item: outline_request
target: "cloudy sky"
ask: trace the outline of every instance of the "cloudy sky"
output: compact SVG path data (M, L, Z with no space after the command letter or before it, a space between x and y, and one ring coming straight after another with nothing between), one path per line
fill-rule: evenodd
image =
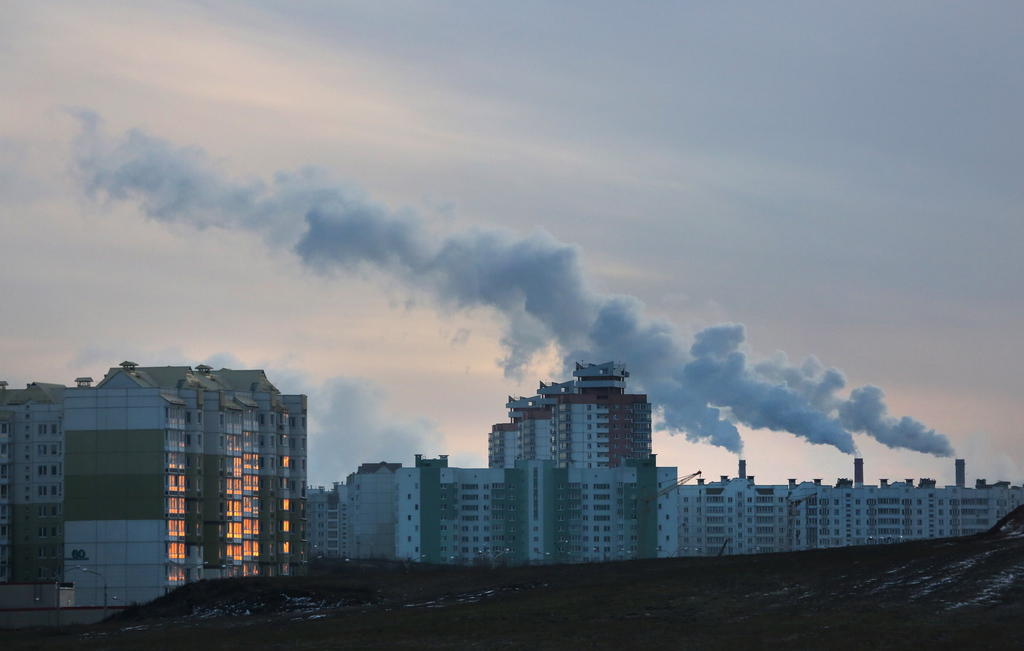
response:
M952 459L885 444L859 431L842 407L865 384L884 389L884 426L906 415L968 459L968 475L1024 480L1019 368L1024 364L1023 216L1024 11L1018 2L815 2L738 3L218 2L171 3L13 2L0 9L0 323L0 375L13 385L101 374L125 358L147 365L190 363L264 367L283 391L310 393L316 428L311 483L340 479L362 461L410 461L413 453L448 453L461 465L484 465L489 424L503 420L506 395L530 393L576 353L608 354L649 372L634 379L685 401L697 393L736 425L750 469L760 480L850 476L852 461L840 445L782 431L758 391L786 375L763 369L840 369L846 384L814 412L849 436L866 460L867 477L952 479ZM742 394L658 367L652 352L595 340L592 311L626 304L646 332L668 333L671 361L698 370L697 334L720 323L744 324ZM735 473L736 450L684 432L662 431L654 436L660 463L714 475ZM512 296L555 285L564 301L540 316ZM366 240L338 230L341 219L375 227ZM451 264L450 249L475 257L478 267ZM790 381L784 396L810 404Z

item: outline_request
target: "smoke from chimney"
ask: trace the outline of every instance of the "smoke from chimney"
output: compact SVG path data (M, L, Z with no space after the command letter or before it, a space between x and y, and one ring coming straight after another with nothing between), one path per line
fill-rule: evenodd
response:
M178 147L134 129L116 140L104 135L97 115L79 111L82 132L76 142L77 171L87 194L108 199L135 201L146 215L158 221L190 224L196 228L242 229L260 235L269 246L290 249L309 269L326 276L361 271L380 273L432 298L443 309L491 308L504 322L505 372L514 376L536 354L555 342L567 365L578 359L626 359L636 381L662 411L665 427L694 441L710 443L738 453L743 445L735 422L753 428L788 432L815 444L830 445L849 455L857 452L850 432L864 433L889 446L951 457L949 439L914 419L889 417L881 388L866 386L853 389L847 399L836 394L846 386L842 373L811 358L797 366L780 354L753 364L747 354L745 328L739 324L716 325L699 332L690 343L668 322L647 316L643 303L631 296L599 294L588 285L579 248L560 241L541 229L527 235L497 229L473 228L438 237L415 213L391 211L312 169L276 174L271 181L243 182L227 177L201 149Z

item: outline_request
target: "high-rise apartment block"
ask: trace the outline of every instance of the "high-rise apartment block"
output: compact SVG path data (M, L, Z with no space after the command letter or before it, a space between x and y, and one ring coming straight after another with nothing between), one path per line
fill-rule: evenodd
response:
M651 453L651 406L645 394L626 394L626 380L630 374L623 365L612 361L599 364L576 364L572 380L552 384L540 383L538 393L531 397L509 397L507 404L509 422L494 425L488 437L488 465L492 468L514 468L519 460L551 460L557 468L612 468L624 466L626 461L647 459Z
M20 504L8 532L15 542L8 563L11 580L64 579L78 584L78 604L126 604L149 600L182 583L208 577L293 574L305 563L306 396L281 394L262 371L214 370L209 366L143 367L127 362L111 369L95 388L90 378L78 378L76 387L34 384L24 390L6 392L0 413L18 444L10 449L24 462L12 464L16 473L6 492Z

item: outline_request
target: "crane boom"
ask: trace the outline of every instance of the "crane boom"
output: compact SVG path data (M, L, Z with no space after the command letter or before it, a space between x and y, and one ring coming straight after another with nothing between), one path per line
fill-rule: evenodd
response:
M649 502L656 498L660 497L682 486L694 478L699 476L703 473L699 470L695 472L685 476L679 479L667 487L662 489L654 496L645 499L644 502Z

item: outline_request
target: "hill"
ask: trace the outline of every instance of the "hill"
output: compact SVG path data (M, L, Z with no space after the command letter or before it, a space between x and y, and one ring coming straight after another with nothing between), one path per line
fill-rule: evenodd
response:
M696 649L778 648L1023 648L1024 640L1024 510L1018 509L987 534L968 538L781 554L513 568L445 568L398 564L346 563L316 565L310 577L234 579L194 583L95 626L0 632L4 649L265 648L298 649L369 648L634 648L653 644Z

